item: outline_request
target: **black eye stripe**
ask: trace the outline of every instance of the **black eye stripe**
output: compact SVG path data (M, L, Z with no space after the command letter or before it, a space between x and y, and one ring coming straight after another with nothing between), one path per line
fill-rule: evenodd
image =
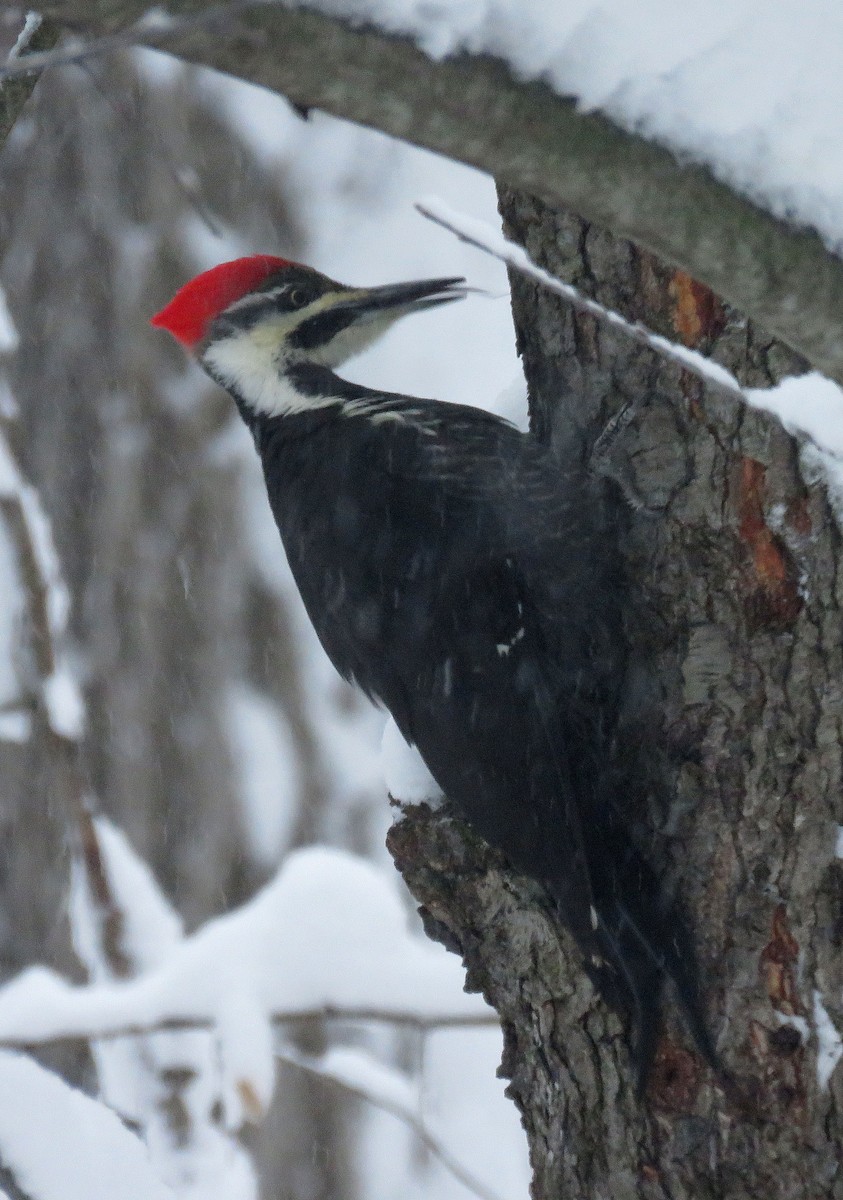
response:
M248 328L271 313L280 313L293 312L305 307L317 298L298 286L291 283L265 292L254 293L243 297L229 306L224 315L231 325Z
M354 313L348 309L339 308L316 314L305 320L291 332L289 340L291 345L301 349L310 349L322 344L326 344L354 321Z

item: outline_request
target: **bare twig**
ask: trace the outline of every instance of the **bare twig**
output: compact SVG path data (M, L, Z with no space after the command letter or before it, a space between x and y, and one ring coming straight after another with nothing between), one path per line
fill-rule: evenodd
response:
M746 402L746 394L737 381L727 370L700 354L654 333L639 322L630 322L620 314L583 295L576 287L563 281L533 262L524 248L498 234L488 225L465 216L451 209L439 200L429 199L416 202L415 208L421 215L455 235L459 240L486 253L565 300L575 311L593 316L603 323L612 325L631 341L673 362L696 377L708 387L715 387L736 399Z
M299 1012L277 1013L273 1015L273 1023L280 1025L309 1022L315 1020L328 1020L340 1022L358 1022L381 1023L409 1028L424 1033L436 1030L500 1026L500 1018L492 1011L470 1015L466 1014L442 1013L429 1015L407 1012L398 1012L373 1008L343 1008L336 1006L324 1006L323 1008Z
M415 204L420 214L452 233L460 240L496 258L514 271L536 282L542 287L563 298L575 311L593 316L598 322L610 325L623 336L662 359L670 361L699 380L710 394L736 400L753 408L764 407L764 389L744 389L729 371L699 353L654 333L641 323L628 321L620 314L583 295L578 289L548 272L533 262L523 247L506 239L490 226L457 212L438 200L429 199ZM799 425L795 417L787 429L800 443L809 445L828 459L843 465L843 455L831 445L819 441L810 430ZM608 446L632 415L631 410L621 410L594 447L595 456Z
M322 1064L319 1058L284 1050L276 1052L276 1057L281 1061L305 1071L321 1079L326 1083L360 1099L393 1116L407 1126L436 1160L469 1191L481 1200L501 1200L498 1194L477 1177L456 1158L442 1141L434 1135L424 1122L421 1115L381 1095L368 1091L363 1087L332 1073Z
M327 1005L322 1007L275 1012L271 1019L275 1026L289 1026L320 1021L383 1024L412 1029L424 1033L449 1029L495 1027L500 1024L496 1013L460 1014L452 1013L422 1014L365 1007L343 1007ZM214 1019L199 1014L147 1021L98 1021L87 1024L80 1020L62 1031L38 1036L23 1034L16 1036L0 1036L0 1049L29 1049L68 1042L96 1040L107 1041L127 1037L143 1036L155 1033L213 1029Z
M24 107L35 86L40 70L36 68L29 68L23 73L17 72L16 65L27 59L49 55L58 39L59 33L57 26L51 21L33 21L27 18L11 54L4 68L0 68L0 146L4 142ZM19 78L9 77L19 73Z
M46 69L80 64L97 57L138 46L166 49L168 41L201 28L206 30L221 26L230 34L236 16L240 11L277 2L277 0L231 0L182 17L177 16L162 18L145 14L122 30L83 41L77 35L60 48L17 54L0 67L0 81L28 76L35 72L39 73Z
M81 697L74 695L70 715L57 707L53 687L62 647L56 643L63 639L65 614L57 596L66 594L48 521L42 510L37 491L24 479L0 429L0 452L14 481L0 493L0 513L15 549L25 598L33 648L38 704L45 717L51 751L70 764L78 757L82 731ZM81 804L84 789L80 772L73 766L76 777L73 788L75 799ZM30 697L22 696L21 703L27 703Z
M80 865L88 893L92 919L96 922L98 938L102 955L112 976L117 979L131 977L136 973L125 948L125 914L115 896L96 825L91 812L84 808L78 815L77 823L81 844Z
M48 586L39 567L37 556L20 494L0 496L0 513L15 549L23 587L27 600L28 618L37 673L42 681L54 671L56 659L54 642L47 609Z

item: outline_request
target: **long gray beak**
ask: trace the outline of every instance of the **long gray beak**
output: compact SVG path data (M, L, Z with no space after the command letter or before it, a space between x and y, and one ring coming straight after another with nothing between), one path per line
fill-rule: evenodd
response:
M386 285L373 288L356 290L346 299L339 301L335 307L354 313L357 319L364 319L369 315L376 317L389 310L419 311L463 298L468 293L464 278L457 277Z

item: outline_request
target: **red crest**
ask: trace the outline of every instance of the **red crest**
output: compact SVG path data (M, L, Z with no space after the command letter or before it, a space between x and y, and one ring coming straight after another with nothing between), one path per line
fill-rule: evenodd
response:
M181 288L167 305L151 318L151 325L165 329L187 348L192 349L202 340L211 321L231 304L254 289L271 275L291 265L288 260L268 255L252 255L220 264L196 276Z

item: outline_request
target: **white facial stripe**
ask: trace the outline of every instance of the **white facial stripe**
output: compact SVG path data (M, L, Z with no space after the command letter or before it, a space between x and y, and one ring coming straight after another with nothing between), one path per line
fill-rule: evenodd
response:
M250 293L229 305L225 311L228 312L239 313L250 310L248 309L261 307L266 303L267 299L271 297L272 293Z
M265 330L263 324L255 330L222 339L210 345L201 358L210 372L224 387L229 388L245 400L256 413L271 417L308 411L330 405L334 401L330 398L302 394L293 385L290 379L278 370L277 349L280 339L278 332L271 338L263 336ZM278 325L272 321L273 329L277 331Z

